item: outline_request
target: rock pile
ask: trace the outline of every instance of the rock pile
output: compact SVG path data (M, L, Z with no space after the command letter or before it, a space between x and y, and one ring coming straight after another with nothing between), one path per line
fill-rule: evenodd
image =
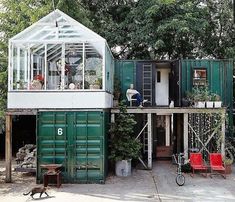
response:
M25 146L20 148L16 155L16 159L17 163L21 163L18 166L18 167L23 168L36 168L36 145L32 144L26 144Z

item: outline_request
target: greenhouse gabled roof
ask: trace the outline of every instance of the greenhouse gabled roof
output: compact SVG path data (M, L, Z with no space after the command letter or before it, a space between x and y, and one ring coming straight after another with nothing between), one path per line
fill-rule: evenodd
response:
M105 39L72 18L58 9L52 12L21 32L10 39L11 42L28 43L33 42L37 43L44 42L67 42L75 41L79 42L92 41L105 41Z

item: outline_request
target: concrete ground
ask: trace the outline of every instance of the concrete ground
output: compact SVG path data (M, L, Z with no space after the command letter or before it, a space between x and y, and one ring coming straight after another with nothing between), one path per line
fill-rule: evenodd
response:
M213 178L208 177L206 178L199 174L196 174L193 179L189 174L185 174L186 181L184 186L180 187L175 183L176 167L169 162L163 161L154 162L152 171L142 170L133 170L133 174L131 177L121 178L114 176L109 176L107 179L105 184L62 184L62 187L58 189L52 186L48 193L51 197L44 197L36 200L63 202L71 202L75 201L82 202L116 202L127 201L131 202L160 201L168 202L185 201L220 201L235 201L235 166L233 166L233 174L227 176L227 180L220 176L213 176ZM22 194L29 191L33 187L35 186L35 177L30 175L13 172L13 183L6 184L4 181L5 178L3 165L0 162L0 202L9 202L14 201L18 202L25 201L33 201L30 196L23 196ZM36 193L35 198L40 197Z

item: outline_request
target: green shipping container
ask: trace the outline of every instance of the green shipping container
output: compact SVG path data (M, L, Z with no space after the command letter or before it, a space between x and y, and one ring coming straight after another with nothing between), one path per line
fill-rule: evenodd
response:
M109 119L109 113L102 111L78 111L74 112L68 111L59 111L53 112L38 112L37 133L37 183L42 183L43 171L40 166L42 164L62 164L62 178L64 183L104 183L107 170L107 135Z

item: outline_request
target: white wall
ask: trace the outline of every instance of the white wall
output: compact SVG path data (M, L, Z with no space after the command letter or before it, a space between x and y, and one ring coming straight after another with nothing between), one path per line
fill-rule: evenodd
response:
M112 108L112 103L113 97L111 94L104 92L94 92L96 91L88 92L71 92L67 91L59 92L55 91L47 92L19 92L8 92L8 108L11 109L55 109L59 108L64 109L82 109L105 108Z

